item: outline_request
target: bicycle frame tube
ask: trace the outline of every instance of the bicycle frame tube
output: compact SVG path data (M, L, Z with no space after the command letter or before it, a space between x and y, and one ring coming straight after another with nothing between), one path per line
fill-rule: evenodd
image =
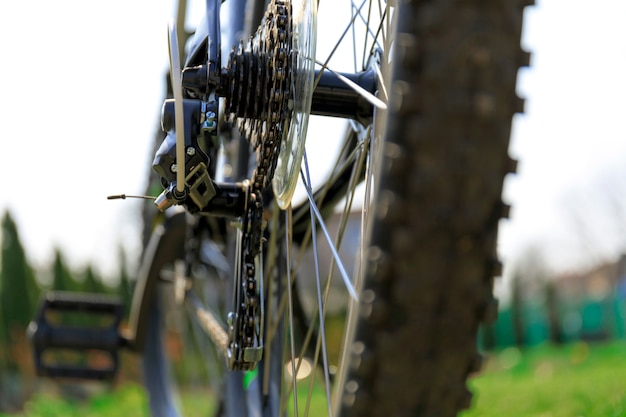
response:
M208 54L209 74L209 81L219 79L221 68L221 45L220 12L221 0L206 0L206 12L195 32L192 41L190 51L185 61L185 66L188 66L200 54L204 54L205 48ZM208 42L208 46L205 46L205 42ZM239 0L232 2L239 3Z
M220 10L221 0L206 0L206 21L208 38L209 84L215 86L219 83L221 68L221 49Z

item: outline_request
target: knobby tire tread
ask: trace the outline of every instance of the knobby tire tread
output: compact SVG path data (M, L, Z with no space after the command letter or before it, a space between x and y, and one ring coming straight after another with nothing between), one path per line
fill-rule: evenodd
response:
M500 200L505 174L514 170L514 162L508 155L512 115L522 110L523 104L514 91L519 67L528 64L528 55L520 47L523 10L528 1L512 0L442 0L399 2L398 32L393 51L394 61L380 185L375 204L370 246L366 253L366 273L340 416L453 416L471 403L471 394L466 387L466 379L481 365L477 349L477 331L482 320L493 320L497 312L497 304L492 296L493 276L500 273L496 250L498 222L508 209Z

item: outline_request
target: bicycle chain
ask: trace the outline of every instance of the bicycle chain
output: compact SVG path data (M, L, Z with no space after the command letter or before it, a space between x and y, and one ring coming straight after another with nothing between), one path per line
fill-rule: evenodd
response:
M247 211L243 223L242 268L245 274L240 281L242 297L237 300L237 329L233 329L230 342L235 358L231 365L235 370L253 369L256 363L243 360L245 349L255 349L255 341L258 337L259 296L257 290L255 259L262 248L263 204L261 193L271 182L276 166L284 129L289 125L291 114L289 103L291 80L291 57L292 33L290 0L272 0L266 10L264 18L255 35L248 40L245 46L243 40L230 54L227 74L229 78L226 93L226 111L232 123L237 119L237 127L257 154L257 165L252 175Z
M226 94L226 110L232 122L237 118L238 129L258 154L257 166L252 176L252 188L257 192L268 186L273 176L277 161L284 129L290 120L291 112L289 101L291 78L291 49L292 41L291 18L291 5L289 0L274 0L268 5L263 22L254 36L247 41L246 46L242 40L237 49L233 48L229 60L229 84Z

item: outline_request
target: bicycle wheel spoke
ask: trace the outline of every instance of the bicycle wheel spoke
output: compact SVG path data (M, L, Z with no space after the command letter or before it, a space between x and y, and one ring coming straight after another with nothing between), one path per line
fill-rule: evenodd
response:
M312 192L308 185L309 183L304 177L305 174L301 171L301 176L304 182L312 213L312 227L315 229L315 218L319 223L322 231L329 245L331 252L343 279L345 286L352 297L356 300L358 300L358 295L350 280L338 253L337 249L333 243L322 216L313 197ZM315 241L315 230L313 231L313 240ZM305 167L307 164L305 152ZM315 242L313 247L315 248Z
M327 302L331 287L334 269L335 259L331 257L328 275L326 282L322 304L318 303L318 305L313 313L314 315L319 314L321 325L324 326L327 310ZM344 207L336 237L337 246L341 245L343 235L347 225L348 216L351 210L353 200L355 192L351 192L345 202ZM350 181L349 189L353 191L358 180L358 173L361 169L366 153L362 147L358 147L362 151L353 157L359 157L358 162L354 165ZM326 344L321 337L317 339L313 367L315 368L319 360L319 355L321 348L326 349ZM315 378L313 374L309 384L309 394L307 397L307 404L305 407L305 414L310 409L311 395ZM311 326L306 338L305 345L307 344L313 327ZM324 368L328 373L328 364ZM320 264L318 259L316 265ZM367 143L364 143L365 147L367 147ZM306 349L304 345L302 351ZM327 381L326 386L329 386ZM305 166L308 162L307 159Z
M352 192L348 196L345 201L344 208L339 224L336 240L336 246L340 247L347 225L348 217L351 210L354 197L354 193L355 187L358 182L358 174L365 159L367 143L363 143L364 147L358 147L362 152L358 155L359 159L357 163L353 168L349 188ZM314 315L319 313L321 308L321 313L319 317L325 322L327 311L327 302L330 292L332 283L335 259L331 258L328 270L328 275L325 286L322 306L318 305L313 313ZM322 346L327 346L318 338L315 351L313 368L315 368L319 360L319 354ZM307 397L307 404L305 408L307 414L310 408L311 396L315 377L313 376L310 381L309 386L309 394ZM312 327L307 335L307 342L311 333ZM304 351L306 346L302 346Z
M363 43L362 60L362 68L367 68L367 56L368 36L371 35L372 37L372 46L370 49L375 46L382 49L376 34L372 29L370 23L372 16L372 7L373 2L371 1L369 2L367 18L364 18L362 14L358 13L359 16L362 22L365 26L365 39ZM356 48L355 50L355 56L356 54Z
M367 0L363 0L363 1L357 10L357 13L354 14L348 25L343 32L339 39L335 44L329 55L322 65L322 69L325 70L329 62L334 55L336 51L350 29L353 25L356 18L356 16L364 5ZM320 73L315 80L313 89L315 89L319 82L321 78L323 71L320 71Z
M378 40L379 36L382 37L382 41L383 45L388 45L386 41L386 37L384 27L385 27L384 23L388 20L387 18L389 9L385 9L385 11L381 13L381 18L374 36L375 39ZM377 42L372 44L369 53L372 54L375 46L377 46L384 51L387 51L388 48L380 48L380 46Z
M348 165L352 164L352 172L350 177L348 189L353 191L348 194L335 241L338 248L341 244L349 215L355 195L355 186L359 181L359 174L366 159L370 129L368 128L364 135L366 139L359 141L359 145L353 149L348 157L346 157L343 164L341 164L339 158L335 165L335 172L343 172ZM303 243L298 256L292 268L293 274L300 269L300 265L304 256L304 249L309 245L307 243L311 236L311 227L309 223L306 237ZM331 258L324 296L324 306L326 302L332 282L334 267L334 259ZM310 325L301 350L300 357L302 356L308 345L312 334L313 326ZM316 317L318 313L318 305L311 314ZM348 150L344 146L344 151Z
M386 38L386 33L389 33L389 26L387 26L387 31L381 31L381 35L383 43L384 44L386 44L385 40ZM380 0L378 0L377 5L378 3L379 13L384 17L383 8ZM385 13L388 12L389 3L385 2ZM382 18L380 27L382 28L383 27L382 22L386 19Z
M211 364L215 363L220 364L223 360L223 356L216 354L215 345L206 336L206 334L199 324L197 320L189 320L190 333L192 334L194 345L190 344L190 348L196 348L188 351L187 357L192 358L199 354L202 363L198 367L194 362L190 368L200 375L203 369L206 374L204 383L214 389L216 389L217 377L214 373Z
M332 417L332 409L330 391L330 381L328 361L328 354L326 345L325 326L325 322L323 312L323 307L319 266L319 261L316 231L316 217L317 217L330 246L333 248L330 237L315 203L310 186L311 182L307 155L305 150L303 161L304 161L305 172L301 175L309 198L311 211L311 221L315 271L319 313L320 335L320 342L322 346L322 353L324 369L326 396L329 414ZM344 268L335 249L333 255L337 257L337 263L341 270L348 289L352 288ZM353 297L358 300L358 295L354 291Z
M356 50L356 30L355 25L351 25L352 45L353 50ZM353 54L353 72L357 72L358 71L357 66L357 59L356 54ZM350 8L351 16L351 20L354 21L355 20L354 5L353 1L351 1Z
M386 102L388 101L388 95L384 81L383 75L379 67L375 65L375 69L377 77L379 83L380 91L382 91L384 99L383 101Z
M202 303L194 293L190 291L186 296L186 300L187 300L193 315L197 322L210 338L225 359L227 356L228 336L224 325L219 322L217 315Z
M297 377L294 335L293 312L293 301L291 279L291 245L292 241L291 236L291 207L288 207L285 213L285 224L286 254L287 288L289 306L288 313L289 319L291 359L290 362L292 375L293 391L294 415L298 417L297 386Z

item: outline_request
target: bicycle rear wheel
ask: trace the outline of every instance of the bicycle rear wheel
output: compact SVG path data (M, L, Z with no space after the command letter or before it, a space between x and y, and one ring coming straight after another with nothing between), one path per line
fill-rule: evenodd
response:
M377 81L377 104L372 116L345 123L345 136L337 138L338 157L325 174L315 175L307 166L299 173L312 196L288 211L267 207L267 241L264 246L264 357L254 372L231 374L225 415L283 416L288 412L350 416L391 415L451 416L470 404L471 396L465 385L469 375L480 367L476 336L480 322L494 318L498 307L492 295L493 276L499 274L496 250L498 220L507 212L501 198L503 179L516 165L507 155L512 115L522 107L515 93L516 72L529 58L519 47L524 1L444 0L382 3L366 0L357 4L340 4L347 11L342 24L335 4L321 2L319 13L318 60L336 71L355 72L371 69ZM328 240L328 252L348 250L356 266L338 268L339 260L334 256L322 267L323 250L316 244ZM309 146L339 127L315 120L309 122ZM321 33L340 40L324 49ZM331 235L323 230L332 217L338 225ZM328 159L326 153L309 165L318 168ZM313 262L307 265L305 251L312 246ZM306 365L310 367L308 377L297 382ZM351 300L350 291L357 292L358 302ZM359 242L353 248L348 244L351 238ZM347 291L340 276L346 275Z
M342 416L394 415L451 416L471 404L471 394L466 387L466 379L481 366L476 342L479 324L495 319L497 303L492 294L493 278L501 273L496 251L498 221L508 212L501 200L503 178L515 169L515 162L507 155L512 116L524 106L514 93L518 67L528 64L528 55L519 47L525 1L495 1L425 1L351 4L345 34L354 39L357 71L374 64L381 79L377 96L387 102L388 110L378 108L371 126L351 124L342 156L317 195L317 204L328 213L334 205L322 202L325 191L337 186L349 159L352 171L338 225L337 241L345 240L346 226L355 206L351 197L358 193L355 179L365 174L360 248L357 252L357 264L350 279L359 293L359 304L349 301L349 294L330 282L337 273L332 259L324 273L308 274L305 269L295 281L296 288L313 275L329 280L317 283L318 303L305 312L295 305L280 312L285 323L308 322L310 333L294 328L285 333L286 372L280 409L299 408L300 412L338 410ZM316 390L291 384L288 374L309 354L315 370L320 364L336 395L323 401L331 406L316 405ZM336 330L336 319L326 317L334 302L327 294L344 294L348 308L342 347L330 346L327 334ZM303 248L311 235L325 241L323 234L309 228L308 232L292 232ZM297 275L297 253L288 258L289 278ZM285 284L283 297L293 304L298 301ZM303 388L307 398L285 400ZM321 2L319 28L330 28L322 22L323 7L333 7ZM281 237L282 221L269 224ZM290 334L299 335L292 350ZM308 143L317 139L310 130ZM314 269L321 271L319 255Z

